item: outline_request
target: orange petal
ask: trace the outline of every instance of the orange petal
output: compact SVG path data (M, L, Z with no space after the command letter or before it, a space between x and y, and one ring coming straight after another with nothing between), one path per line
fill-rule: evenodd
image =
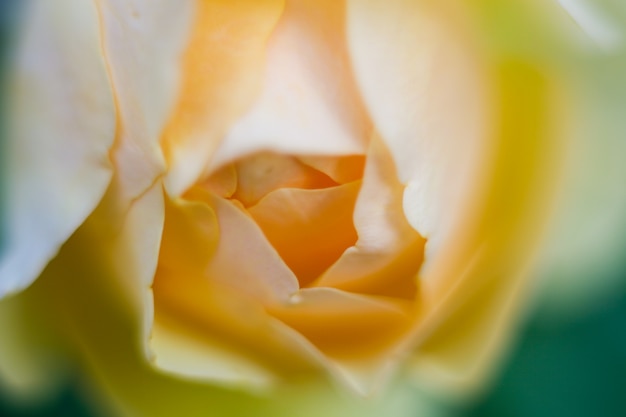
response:
M229 164L219 170L206 179L200 182L199 186L223 198L229 198L234 194L237 189L238 175L234 164Z
M424 239L411 227L405 217L402 204L404 186L398 181L393 160L387 149L377 136L371 140L361 189L356 204L354 215L354 223L359 237L355 246L347 250L335 264L315 283L316 287L328 286L356 292L393 296L412 299L416 296L417 273L423 258Z
M320 190L282 189L273 191L248 210L267 238L280 254L286 263L295 273L302 286L306 286L341 256L345 249L353 245L356 240L356 233L352 220L352 214L355 202L360 186L360 181Z
M338 185L326 175L302 163L296 157L274 154L265 152L253 155L236 162L238 177L237 191L233 197L247 206L255 204L264 196L275 189L284 188L317 189Z
M353 155L349 156L302 156L298 158L301 162L314 168L319 171L324 173L338 183L342 184L358 180L362 178L365 164L365 157L362 155Z
M232 124L246 111L261 88L267 40L283 10L283 0L205 0L196 2L195 19L192 25L191 39L183 56L183 74L181 90L175 110L168 123L162 139L162 144L170 169L166 182L167 188L172 195L179 195L197 181L215 149Z
M270 306L267 311L302 334L324 353L337 359L369 356L379 350L387 348L407 331L412 320L411 309L408 303L393 299L353 294L330 288L307 288L299 291L289 302Z

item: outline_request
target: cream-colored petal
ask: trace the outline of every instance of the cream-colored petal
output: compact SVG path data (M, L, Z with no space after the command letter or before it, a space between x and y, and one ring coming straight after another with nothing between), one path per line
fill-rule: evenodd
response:
M432 386L437 382L448 390L456 388L469 394L481 387L509 338L522 302L526 296L528 267L537 251L542 230L545 226L558 177L555 173L563 156L556 154L562 145L561 106L553 78L528 63L508 62L498 66L497 79L501 115L497 161L489 183L489 193L485 200L485 208L475 227L450 254L454 262L436 262L431 270L434 279L442 284L432 296L424 300L424 318L414 330L415 359L421 380L432 377Z
M321 287L328 286L351 291L391 295L407 298L414 298L416 289L417 273L422 261L424 240L408 223L404 215L402 201L404 186L398 181L393 160L388 150L378 137L374 137L371 141L361 188L359 193L354 212L354 224L358 234L358 240L355 245L347 250L322 276L314 285Z
M33 282L61 246L96 206L110 181L112 170L108 155L115 133L115 109L100 47L97 12L92 3L79 0L64 0L59 2L35 1L25 2L23 24L18 34L14 58L10 65L7 93L7 141L3 156L3 170L9 178L4 188L3 229L6 234L4 251L0 254L0 297L18 291Z
M110 233L111 260L118 271L116 275L118 288L131 302L139 321L143 327L143 344L152 326L153 314L153 302L150 288L157 265L164 214L163 189L159 179L165 168L160 142L168 117L173 110L181 83L181 56L190 38L189 26L195 9L192 2L132 0L96 0L100 16L100 23L103 36L102 45L114 89L118 115L117 138L112 154L116 172L111 186L94 223L103 235Z
M194 11L193 2L180 2L172 0L151 1L147 0L97 0L103 36L102 45L108 64L118 110L118 138L113 155L117 174L115 183L123 204L146 191L164 170L164 161L159 142L169 115L173 111L181 81L181 56L190 38L189 26Z
M246 111L258 94L262 85L262 77L267 41L283 10L284 0L204 0L193 2L196 6L194 20L190 25L191 38L181 59L183 79L176 107L168 122L162 141L166 158L170 168L166 180L167 189L172 196L180 195L200 178L214 151L232 124ZM159 42L151 42L154 47ZM178 6L182 3L173 1Z
M344 32L344 3L332 0L287 1L284 13L268 44L266 70L262 93L249 111L236 122L225 138L211 163L213 168L247 155L262 150L291 154L333 155L346 155L361 154L365 152L370 126L351 74L350 64L346 51Z
M457 235L467 213L472 211L475 201L472 196L478 192L483 167L489 160L489 146L490 134L486 106L491 98L489 88L485 81L485 70L480 67L478 49L468 41L472 36L458 13L459 5L447 7L448 2L418 2L410 0L348 0L348 32L349 48L356 79L368 110L376 128L389 148L396 163L400 181L407 186L404 196L404 211L411 225L423 236L428 239L426 265Z

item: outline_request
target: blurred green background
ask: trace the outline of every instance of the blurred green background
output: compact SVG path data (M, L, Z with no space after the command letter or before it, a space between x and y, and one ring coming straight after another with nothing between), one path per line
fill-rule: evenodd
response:
M587 417L591 416L614 417L626 417L626 291L620 290L624 285L615 285L615 290L606 292L599 302L591 303L582 311L572 311L568 314L556 314L551 310L549 297L542 299L523 325L521 333L497 375L491 390L471 404L441 404L450 417ZM0 391L0 417L49 417L56 416L101 417L81 393L79 376L77 376L51 398L40 404L15 404ZM0 70L5 68L8 61L7 55L10 50L10 36L16 22L18 0L0 0ZM592 268L586 271L590 282L596 280L626 283L626 261L616 261L613 265L598 272ZM612 255L616 259L626 259L626 249L622 246ZM555 281L567 286L568 276L566 271L564 276ZM618 109L613 106L610 110L626 115L626 108ZM618 135L613 140L626 142L626 137ZM620 94L615 103L622 104L626 101ZM616 181L626 188L626 178L621 182L618 177ZM565 273L554 269L553 274ZM596 273L604 276L590 276Z

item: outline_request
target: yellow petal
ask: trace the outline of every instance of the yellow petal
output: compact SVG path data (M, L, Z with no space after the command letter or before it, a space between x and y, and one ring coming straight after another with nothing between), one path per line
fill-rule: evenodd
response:
M339 417L355 415L372 417L391 412L399 416L411 416L424 399L407 384L395 386L382 396L364 401L339 391L323 379L300 373L289 376L289 382L276 386L272 392L250 392L230 386L222 387L214 383L206 383L162 372L147 363L137 344L137 323L127 313L118 293L111 291L111 271L107 262L92 250L94 241L87 228L81 228L70 240L37 283L18 297L29 297L29 316L34 324L43 325L71 347L72 362L91 377L86 389L97 398L105 415L128 415L146 417L205 417L207 413L220 416L247 417L269 416L292 417L295 412L298 416L313 417L322 412L329 417ZM282 357L283 363L290 359L288 349ZM263 332L258 334L263 341Z
M53 5L49 2L35 1L23 5L25 14L21 30L17 37L16 54L10 68L10 82L7 94L8 104L8 142L3 157L3 167L8 176L7 186L3 190L6 204L3 214L5 220L6 246L0 257L0 297L28 286L39 274L65 241L87 217L100 200L110 180L112 171L108 155L115 134L115 111L110 87L101 53L96 9L91 3L78 0L64 0Z
M285 10L269 41L267 48L267 59L262 92L249 111L232 126L211 163L214 168L252 153L264 150L287 154L332 155L351 155L364 153L371 128L352 77L345 42L345 16L343 3L332 0L287 1Z
M500 64L497 82L500 94L501 122L498 137L500 144L484 212L471 236L460 249L454 252L455 263L441 262L430 270L434 279L443 284L426 303L424 320L414 331L419 343L415 354L416 372L422 378L429 378L432 385L441 384L449 390L455 388L469 392L481 387L514 326L514 319L526 294L528 266L535 252L556 182L554 172L560 159L555 152L561 140L559 113L556 89L547 74L526 63L507 62Z
M172 373L173 377L179 378L183 377L205 381L213 381L222 385L230 385L249 389L258 388L265 388L276 384L277 377L274 371L248 355L239 351L230 344L225 342L220 335L204 331L200 332L185 323L168 316L167 312L159 311L150 334L149 346L154 356L154 363L158 369Z

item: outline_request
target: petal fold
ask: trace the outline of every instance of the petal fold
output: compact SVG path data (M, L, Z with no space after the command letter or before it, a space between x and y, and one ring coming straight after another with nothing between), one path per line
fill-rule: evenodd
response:
M277 153L307 155L346 155L361 154L365 152L371 127L352 77L345 41L345 9L344 3L330 0L307 1L287 1L284 13L269 40L267 48L267 60L261 93L248 112L234 124L210 163L212 168L259 151L272 151Z
M395 165L389 151L379 137L375 136L371 141L361 187L356 203L353 216L358 239L355 245L347 250L315 283L316 288L327 286L355 292L394 296L409 299L415 299L417 289L418 271L423 259L424 239L413 229L404 216L402 200L404 186L397 180Z
M162 144L169 167L166 186L170 195L180 195L199 179L217 147L233 123L247 110L259 93L262 86L262 77L268 39L283 11L284 0L261 0L257 1L241 0L228 1L218 0L202 0L183 4L196 4L195 16L191 25L191 38L181 58L183 76L176 104L162 138ZM178 8L181 3L174 1ZM160 45L153 41L152 45Z
M474 37L459 11L462 6L445 2L420 2L409 0L348 0L348 45L356 79L373 123L390 150L396 164L400 181L407 186L404 196L404 212L411 225L428 240L425 267L436 252L446 253L442 246L449 244L476 203L474 196L482 180L483 170L490 157L491 139L489 104L492 95L486 82L487 72L479 63L481 58L479 49L468 40Z

